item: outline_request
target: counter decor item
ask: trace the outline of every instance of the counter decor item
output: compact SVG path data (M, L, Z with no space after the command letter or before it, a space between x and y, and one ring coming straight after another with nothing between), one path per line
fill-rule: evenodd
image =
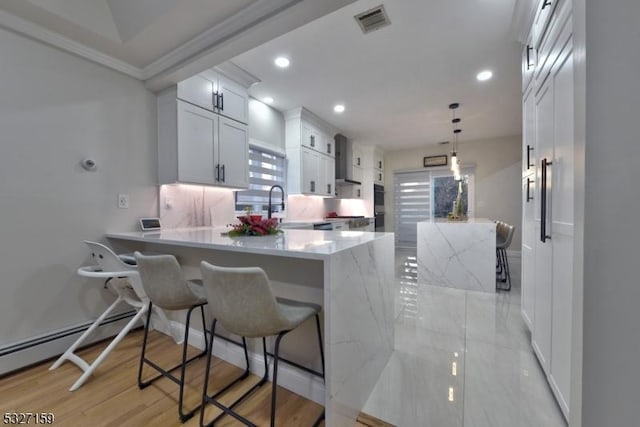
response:
M273 218L263 219L261 215L254 215L249 208L246 211L246 215L237 217L241 224L228 224L233 229L228 232L229 237L246 236L255 236L274 235L282 232L279 228L278 218Z

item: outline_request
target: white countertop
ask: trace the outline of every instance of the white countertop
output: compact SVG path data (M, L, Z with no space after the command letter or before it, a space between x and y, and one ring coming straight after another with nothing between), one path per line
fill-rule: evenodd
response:
M470 218L466 220L461 221L455 220L449 220L445 218L434 218L419 222L426 223L451 224L495 224L495 222L489 219L483 218Z
M157 232L124 232L106 233L107 238L189 247L240 252L310 259L324 259L333 254L357 246L391 235L393 233L377 233L354 231L330 231L285 229L282 234L267 236L253 236L231 237L220 234L228 231L228 227L198 227L196 228L168 229Z

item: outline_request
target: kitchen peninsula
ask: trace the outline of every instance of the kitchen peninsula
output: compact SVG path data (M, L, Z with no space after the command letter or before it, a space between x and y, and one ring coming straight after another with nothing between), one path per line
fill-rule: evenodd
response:
M374 233L351 231L284 230L282 234L259 237L230 237L222 234L227 228L200 227L168 230L152 233L132 232L106 234L117 251L143 250L176 254L188 277L198 277L200 260L223 266L258 266L264 269L272 282L274 293L278 296L323 304L326 371L324 401L326 408L326 426L353 425L389 358L394 345L393 302L394 235L390 233ZM313 324L292 332L282 342L282 353L289 359L320 371L320 363L316 348ZM322 383L307 377L305 382L300 380L306 373L299 371L289 376L285 374L279 375L279 384L308 398L323 402L317 395L317 390L322 390ZM214 354L225 359L225 353L217 350L214 345ZM260 364L253 364L259 370Z
M496 227L493 221L480 218L472 218L462 221L451 221L443 218L419 222L417 226L417 252L418 282L432 285L488 292L495 292L496 240Z

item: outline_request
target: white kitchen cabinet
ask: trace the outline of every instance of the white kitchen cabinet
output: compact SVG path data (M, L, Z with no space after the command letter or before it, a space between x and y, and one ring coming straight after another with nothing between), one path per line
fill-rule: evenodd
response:
M248 154L249 150L247 126L231 119L220 116L219 120L217 146L219 175L218 173L218 185L226 186L236 188L249 188L249 163Z
M177 126L178 130L177 141L177 181L189 183L216 184L215 161L215 146L214 142L218 133L218 117L213 113L182 101L177 101Z
M341 199L362 199L363 197L362 185L353 184L355 185L344 185L338 186L338 190L337 197Z
M159 184L186 183L244 188L248 188L248 137L247 126L176 98L177 88L173 87L158 96L158 166Z
M559 3L543 11L545 0L541 0L539 11L532 26L533 40L532 45L538 48L539 56L535 62L533 76L525 75L531 72L524 63L527 59L523 54L523 158L522 181L523 196L522 247L522 316L532 332L532 345L563 413L568 419L570 397L574 223L574 127L573 91L574 85L571 10L570 2L559 0L546 0L547 3Z
M213 82L205 77L200 75L197 75L177 83L177 97L182 100L190 103L212 112L214 111L213 86Z
M182 100L198 106L205 109L243 123L248 123L248 94L247 89L232 79L219 72L215 72L211 70L207 71L178 83L178 89L177 97Z
M298 108L285 113L285 143L288 162L287 169L287 186L289 194L297 194L318 195L326 197L335 197L335 145L331 136L336 131L317 117L303 108Z
M381 150L376 148L373 152L373 178L374 184L380 185L384 185L384 154Z

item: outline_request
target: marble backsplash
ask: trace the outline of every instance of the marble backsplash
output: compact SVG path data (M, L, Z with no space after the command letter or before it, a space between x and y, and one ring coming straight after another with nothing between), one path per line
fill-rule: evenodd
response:
M217 187L177 184L160 186L159 195L159 215L164 228L174 228L208 226L223 226L236 222L235 201L234 191ZM327 199L315 196L291 195L287 197L286 214L286 220L314 220L324 218L328 212L334 211L341 215L358 215L371 216L364 200L346 199Z

